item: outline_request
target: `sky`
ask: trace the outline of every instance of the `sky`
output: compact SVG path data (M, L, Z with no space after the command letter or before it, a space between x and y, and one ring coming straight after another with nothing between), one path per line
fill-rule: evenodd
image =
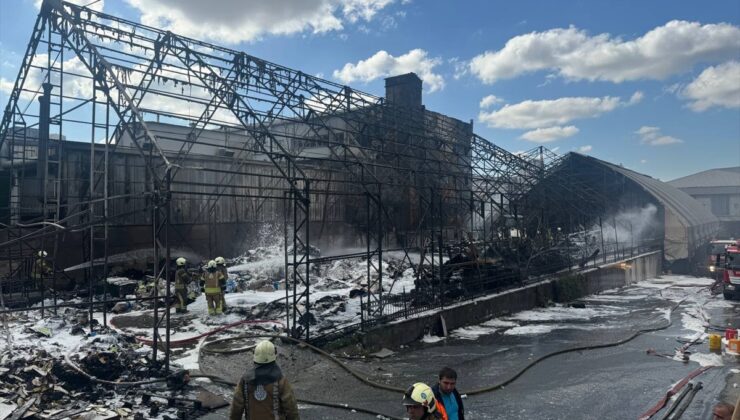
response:
M542 145L558 153L581 152L667 181L711 168L740 166L740 3L736 0L690 1L686 0L616 1L594 0L510 1L372 0L98 0L91 7L131 20L244 51L251 55L383 97L385 77L414 71L423 79L425 107L474 124L475 133L514 153ZM0 5L0 106L5 107L32 31L41 0L1 0ZM89 5L94 0L74 0L76 4Z

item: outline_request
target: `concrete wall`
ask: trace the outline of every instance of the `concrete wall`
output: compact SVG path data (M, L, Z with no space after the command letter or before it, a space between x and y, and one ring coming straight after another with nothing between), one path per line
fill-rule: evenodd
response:
M661 252L653 252L632 259L577 273L567 273L553 279L543 281L539 283L466 302L457 304L422 317L386 324L365 333L361 339L363 346L371 351L386 347L394 347L416 341L428 331L439 332L441 314L448 330L479 323L491 318L546 305L549 301L566 302L577 299L583 296L626 285L658 276L661 271Z

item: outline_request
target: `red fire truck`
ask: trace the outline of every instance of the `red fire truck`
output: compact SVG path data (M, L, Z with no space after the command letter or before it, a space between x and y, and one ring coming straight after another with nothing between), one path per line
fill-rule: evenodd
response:
M723 294L725 299L736 299L740 298L740 239L733 245L726 247L724 270L723 275Z

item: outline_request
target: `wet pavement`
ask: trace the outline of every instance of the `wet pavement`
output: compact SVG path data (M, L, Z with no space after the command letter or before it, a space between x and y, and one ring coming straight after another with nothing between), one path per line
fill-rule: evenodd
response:
M719 401L733 402L737 399L740 365L736 355L710 353L704 330L709 325L718 327L738 326L740 303L724 301L721 295L712 296L708 287L710 280L676 276L665 277L579 300L585 307L558 306L523 312L468 328L452 331L449 337L435 343L419 341L408 347L392 349L395 353L386 359L342 360L374 381L402 388L420 380L432 385L440 368L448 365L458 371L458 388L463 393L497 384L510 377L539 357L558 350L621 341L641 329L671 325L664 329L640 335L626 343L616 346L556 355L537 364L503 389L468 397L464 401L467 419L635 419L659 401L670 387L701 366L717 365L693 380L703 384L682 419L710 419L711 407ZM297 346L281 345L279 361L299 398L357 406L404 418L400 394L370 387L323 358ZM199 362L203 371L236 380L249 364L250 354L244 353L225 357L203 353ZM329 408L301 405L301 417L307 419L369 419L375 416ZM690 347L689 361L685 363L675 350L695 338L698 343ZM227 418L228 409L206 416L211 419Z

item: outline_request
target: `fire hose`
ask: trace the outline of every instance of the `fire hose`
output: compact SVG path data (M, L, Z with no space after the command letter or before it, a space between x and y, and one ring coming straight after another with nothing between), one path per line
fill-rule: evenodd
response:
M342 363L338 358L312 345L301 340L286 336L274 334L242 334L205 343L201 347L201 351L218 354L231 354L246 351L250 347L235 349L211 349L213 345L235 340L250 338L273 338L291 341L307 348L328 359L357 379L368 386L396 393L403 393L405 388L396 387L375 382L369 379L363 374ZM558 355L574 352L619 346L633 340L640 335L669 328L673 322L670 318L670 314L678 308L686 299L682 299L674 304L670 309L667 323L661 326L645 328L637 330L625 338L612 342L573 347L552 352L541 356L532 361L508 378L500 383L466 392L467 395L477 395L499 390L513 382L534 366L545 360ZM241 324L249 323L247 321L240 321L197 336L177 341L174 343L195 343L201 338L206 337ZM99 382L117 386L121 386L156 382L159 380L146 381L131 383L123 383L99 380L95 379ZM316 402L310 402L306 400L305 403L340 408L346 408L366 412L361 409L328 403ZM234 384L211 375L192 376L213 379L217 382L232 385ZM136 337L140 342L151 345L152 340ZM695 376L710 368L705 367L697 370ZM276 321L260 321L260 323L274 322ZM72 363L65 357L68 364ZM390 418L395 417L380 414ZM81 371L78 367L76 370Z
M306 347L331 361L357 379L367 385L396 393L405 393L405 388L396 387L375 382L369 379L363 374L342 363L338 358L304 341L290 337L272 334L242 334L205 343L201 347L201 351L210 353L225 354L231 354L247 350L243 348L226 350L212 349L208 347L224 342L249 338L276 338L291 341ZM660 326L640 329L625 338L613 342L573 347L552 352L541 356L526 365L507 379L497 384L465 392L468 395L476 395L490 392L501 389L513 382L531 368L545 360L558 355L574 352L619 346L628 342L643 334L669 328L673 323L669 316L667 323ZM672 305L670 312L672 313L685 299Z
M138 386L152 384L167 381L167 378L159 378L150 380L130 382L124 382L112 381L100 379L86 372L71 360L67 353L64 358L66 364L74 370L88 379L93 382L113 386ZM392 420L404 420L401 418L371 410L365 408L352 406L345 404L341 404L319 401L297 398L296 401L300 403L318 406L322 406L369 414ZM217 383L229 386L236 386L236 384L213 375L199 374L192 374L190 378L205 378Z

